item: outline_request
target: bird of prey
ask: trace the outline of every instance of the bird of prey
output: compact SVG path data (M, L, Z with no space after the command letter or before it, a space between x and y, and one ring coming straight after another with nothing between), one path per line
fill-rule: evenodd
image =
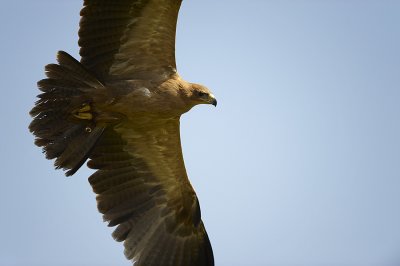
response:
M185 81L177 73L175 59L175 39L177 19L182 0L84 0L79 28L80 63L64 51L58 52L56 64L50 64L45 67L47 77L37 83L42 92L30 113L33 119L29 127L35 138L35 145L40 146L48 159L55 159L55 167L66 170L66 176L74 174L88 159L87 166L97 170L88 179L96 195L98 209L110 226L116 226L112 237L117 241L123 241L125 256L137 266L207 266L214 265L212 248L201 217L199 202L187 176L181 149L180 130L180 116L196 105L201 104L218 105L215 97L205 86Z

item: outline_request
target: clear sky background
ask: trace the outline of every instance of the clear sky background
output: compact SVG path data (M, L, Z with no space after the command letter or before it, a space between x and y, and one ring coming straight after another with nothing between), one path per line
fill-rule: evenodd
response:
M346 266L400 266L400 1L380 0L291 0L217 0L185 0L182 6L177 33L177 69L186 80L207 85L217 97L219 107L205 106L196 107L182 118L182 133L184 154L189 175L200 199L203 218L213 246L217 266ZM8 1L2 0L0 12L1 141L0 230L0 266L70 266L127 266L131 264L124 258L122 245L113 240L96 207L95 196L86 180L91 171L84 167L73 177L66 178L61 171L53 170L52 162L46 160L27 129L30 121L28 114L38 93L36 82L44 77L43 65L54 62L57 50L64 50L78 58L77 31L82 2L78 0L42 0Z

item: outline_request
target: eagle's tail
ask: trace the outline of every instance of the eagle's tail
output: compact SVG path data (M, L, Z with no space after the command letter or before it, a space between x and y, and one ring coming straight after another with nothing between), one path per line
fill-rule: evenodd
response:
M39 99L30 113L34 118L29 127L30 131L36 136L35 144L40 147L43 147L43 151L48 159L52 159L56 158L55 164L56 168L61 168L69 171L65 172L67 176L74 174L87 159L92 149L105 129L95 124L91 108L90 92L104 86L92 75L76 60L67 53L60 51L57 57L58 64L49 64L45 68L47 78L38 82L38 86L42 93L38 97Z

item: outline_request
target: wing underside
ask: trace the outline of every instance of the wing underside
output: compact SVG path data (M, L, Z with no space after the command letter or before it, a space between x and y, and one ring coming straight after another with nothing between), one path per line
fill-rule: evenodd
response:
M136 262L137 266L161 265L186 266L207 266L214 265L212 250L209 240L200 216L200 210L197 198L187 178L181 155L179 135L179 121L167 122L163 127L149 131L143 134L134 130L128 122L122 124L113 129L107 129L95 149L88 164L90 168L98 169L89 179L94 191L97 195L98 209L110 226L117 226L112 236L118 241L124 241L126 257Z
M79 38L81 60L82 64L95 74L103 81L110 79L142 79L150 77L160 77L167 76L175 72L176 67L175 60L175 36L178 13L182 0L85 0L81 15Z

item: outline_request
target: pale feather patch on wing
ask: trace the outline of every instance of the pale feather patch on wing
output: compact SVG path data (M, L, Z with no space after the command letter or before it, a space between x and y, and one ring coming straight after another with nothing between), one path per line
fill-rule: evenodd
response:
M137 92L141 94L143 96L149 98L153 95L152 94L148 88L144 87L141 87L137 89Z

